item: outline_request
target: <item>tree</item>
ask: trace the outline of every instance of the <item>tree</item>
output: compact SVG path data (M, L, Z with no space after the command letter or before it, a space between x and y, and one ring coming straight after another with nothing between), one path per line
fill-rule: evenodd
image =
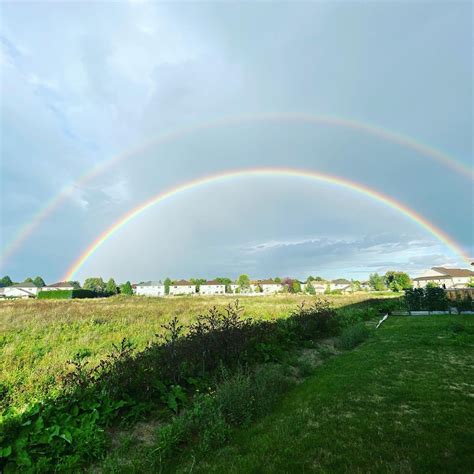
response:
M308 283L315 280L315 279L314 277L310 275L310 276L307 277L306 283Z
M378 291L382 291L386 289L384 279L384 277L379 275L378 273L374 273L369 275L369 284L373 290Z
M305 287L307 293L311 295L315 295L316 294L315 289L312 283L313 280L309 281L308 281Z
M106 292L111 295L117 294L118 293L118 289L116 284L113 278L110 278L107 283L106 286Z
M293 280L290 291L293 293L301 293L301 283L297 280Z
M101 277L93 277L85 280L84 285L84 289L92 291L98 294L103 294L106 290L106 285Z
M240 288L249 288L250 284L250 279L248 275L244 274L243 274L239 276L237 280L237 284L238 284Z
M81 286L79 281L70 281L66 282L68 283L72 286L73 286L74 289L81 289Z
M206 283L207 281L206 279L200 278L191 278L190 281L192 284L196 286L196 291L199 291L199 289L201 285Z
M47 286L42 278L43 277L37 276L33 281L34 284L38 287L42 287Z
M467 287L472 288L474 288L474 277L471 277L469 283L468 282Z
M281 283L282 281L280 277L276 277L272 280L276 283Z
M30 277L29 277L25 279L23 283L33 283L33 279Z
M165 294L168 295L169 295L170 285L172 284L172 280L168 277L164 280Z
M133 295L133 289L129 280L127 282L121 285L120 288L120 293L122 294L129 295Z
M384 277L385 285L394 291L406 290L407 289L412 288L412 282L408 274L404 272L392 271L387 271Z
M7 275L0 279L0 287L7 287L12 285L13 283L11 279L8 275Z

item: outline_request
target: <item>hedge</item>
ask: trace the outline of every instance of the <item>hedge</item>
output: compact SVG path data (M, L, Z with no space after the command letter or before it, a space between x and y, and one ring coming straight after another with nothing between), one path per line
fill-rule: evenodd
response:
M62 299L85 298L94 298L97 296L95 292L89 290L81 289L75 289L73 290L48 290L39 292L38 299Z

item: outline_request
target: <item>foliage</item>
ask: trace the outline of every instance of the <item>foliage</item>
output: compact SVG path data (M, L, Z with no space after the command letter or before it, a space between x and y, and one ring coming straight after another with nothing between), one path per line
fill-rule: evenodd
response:
M199 289L201 285L206 283L207 281L206 279L202 278L191 278L190 281L192 284L196 286L196 291L199 291Z
M76 298L80 299L85 298L94 298L97 296L95 292L89 290L81 289L73 290L47 290L39 292L37 298L40 299L71 299Z
M448 309L449 304L445 290L436 286L428 285L424 288L407 289L405 292L405 299L407 307L409 311L418 311L422 310L429 311L444 311Z
M83 287L84 289L92 291L99 295L105 294L106 290L106 285L102 278L100 277L93 277L91 278L87 278L84 283Z
M387 271L384 277L385 285L393 291L399 292L399 291L408 289L412 287L412 282L408 274L404 272L394 271Z
M43 279L39 276L38 276L34 278L33 283L38 287L42 287L46 286L46 285Z
M74 289L81 289L81 286L79 281L70 281L66 282L68 283L72 286L73 286Z
M237 283L241 289L248 289L250 285L250 279L248 275L244 274L243 274L239 276L237 280Z
M468 281L467 287L472 288L474 288L474 277L471 277L469 283Z
M30 277L29 277L25 279L23 283L33 283L33 279Z
M317 294L316 293L315 289L312 283L313 280L306 282L305 290L308 294L313 295Z
M472 297L468 294L467 294L463 297L459 292L456 296L456 300L454 301L454 305L460 313L464 312L465 311L473 311L474 307Z
M374 273L369 275L369 284L372 289L376 291L382 291L386 290L384 277L379 275L378 273Z
M7 287L12 285L13 283L11 279L8 275L7 275L0 279L0 287Z
M339 347L347 350L351 349L355 347L364 341L370 336L370 332L366 325L362 323L358 323L358 324L344 328L341 334L339 341Z
M133 289L131 285L130 281L128 281L126 282L120 286L120 293L126 295L133 295Z
M106 286L105 292L110 295L113 295L118 293L118 288L113 278L110 278L107 283Z
M164 284L165 294L168 295L169 295L170 287L172 283L172 280L168 277L164 280Z

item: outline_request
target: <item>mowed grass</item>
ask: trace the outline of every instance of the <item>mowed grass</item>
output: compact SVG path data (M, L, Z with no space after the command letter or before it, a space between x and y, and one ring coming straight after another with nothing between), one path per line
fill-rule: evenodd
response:
M210 453L203 459L196 459L183 453L183 462L171 470L181 472L211 472L220 473L361 472L449 472L472 473L474 469L474 316L432 316L428 317L392 317L378 329L375 336L357 348L330 360L301 385L289 393L274 412L249 428L237 430L230 445Z
M79 353L92 365L112 351L112 344L117 344L126 337L139 349L143 349L149 341L156 339L156 334L163 333L162 326L176 315L183 324L187 324L213 306L223 307L235 299L231 297L188 297L162 298L128 297L121 296L103 299L54 301L50 300L0 300L0 395L4 400L0 404L21 407L26 403L54 394L58 387L57 377L67 369L67 361ZM278 295L261 297L240 297L245 316L261 319L267 319L287 317L292 310L303 301L310 303L314 296L304 295ZM361 302L375 295L360 294L348 296L329 296L335 306L345 306Z

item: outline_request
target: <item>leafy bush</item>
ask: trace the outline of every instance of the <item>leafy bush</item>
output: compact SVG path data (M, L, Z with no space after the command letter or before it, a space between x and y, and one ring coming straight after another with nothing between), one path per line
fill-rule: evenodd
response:
M474 308L473 301L470 295L468 293L467 295L463 297L459 294L458 293L456 300L452 302L459 312L461 313L465 311L472 311Z
M370 331L364 323L360 323L353 326L348 327L343 329L339 342L339 347L346 350L351 349L355 347L367 339L370 335Z
M428 286L424 288L406 289L405 298L406 305L409 311L418 311L422 310L431 311L444 311L448 309L448 301L445 290L434 286Z
M89 290L81 289L76 289L72 290L50 290L42 291L38 293L38 299L61 299L84 298L93 298L97 296L95 292Z
M73 294L73 290L46 290L44 291L40 291L38 294L38 299L71 299Z

